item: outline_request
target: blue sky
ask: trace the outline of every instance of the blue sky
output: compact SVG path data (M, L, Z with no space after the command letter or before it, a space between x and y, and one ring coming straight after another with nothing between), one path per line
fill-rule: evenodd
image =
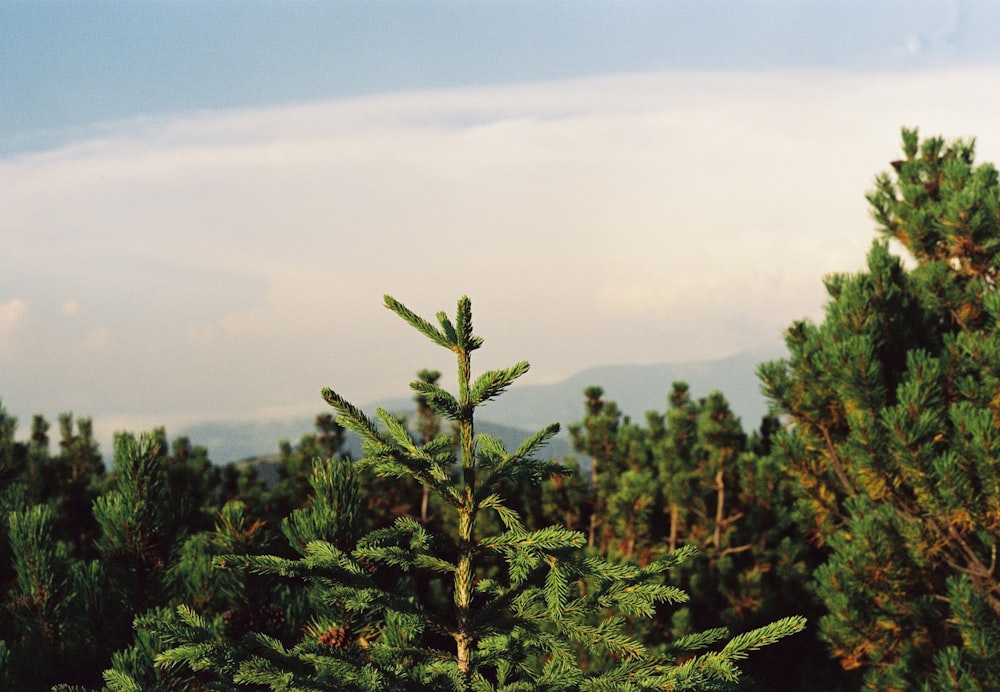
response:
M13 152L80 136L95 125L125 118L191 110L263 106L409 89L495 84L634 72L695 69L761 69L824 67L891 70L970 65L998 59L994 30L1000 20L1000 7L990 2L896 1L870 2L746 2L709 0L700 2L232 2L50 2L34 0L5 3L0 10L5 34L0 45L0 85L5 96L0 107L0 152Z
M450 371L452 363L380 307L387 291L423 314L452 308L467 293L486 341L480 368L532 361L525 383L555 381L591 365L710 359L749 349L776 349L793 319L821 316L824 273L859 269L874 235L862 195L899 150L899 127L919 125L924 133L978 138L980 159L1000 161L998 6L984 2L870 2L574 2L156 3L13 2L0 5L0 237L0 398L25 427L33 413L91 415L104 441L116 429L166 424L169 432L204 419L303 415L324 409L317 392L329 385L359 403L407 392L407 383L421 367Z

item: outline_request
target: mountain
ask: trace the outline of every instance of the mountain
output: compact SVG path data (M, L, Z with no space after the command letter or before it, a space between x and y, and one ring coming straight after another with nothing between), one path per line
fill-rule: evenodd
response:
M288 440L295 445L303 436L315 432L312 419L303 417L279 421L271 421L260 423L248 421L234 422L206 422L185 427L180 434L188 437L193 444L206 447L212 460L217 463L225 463L247 460L277 460L280 440ZM509 451L513 451L524 439L538 430L527 430L485 421L477 421L476 432L489 434L501 440ZM562 435L549 442L545 449L547 457L561 459L572 453L568 440ZM350 431L345 438L344 450L356 459L361 457L361 440ZM392 411L403 411L401 407Z
M666 410L668 396L674 381L688 382L692 398L702 398L717 389L724 394L747 432L757 428L767 410L767 404L760 390L755 370L760 362L784 357L785 351L776 349L748 351L727 358L702 362L641 365L614 365L589 368L558 383L539 385L517 383L500 397L483 408L483 415L493 422L533 432L552 422L559 422L564 428L583 419L584 388L595 385L604 389L604 399L617 402L619 410L637 422L644 421L646 411L655 410L662 412ZM410 398L398 398L380 401L373 405L392 411L411 410L413 405Z
M693 398L700 398L715 390L723 392L747 433L758 427L767 409L755 372L760 362L785 356L784 349L742 352L727 358L702 362L601 366L587 369L557 383L540 385L516 384L484 409L476 430L498 436L511 450L527 436L552 422L559 422L565 430L583 417L583 390L590 385L601 386L606 400L617 401L620 411L641 423L647 410L666 411L668 393L675 381L688 382ZM206 446L213 460L220 463L276 454L280 440L287 439L294 444L304 435L314 431L312 418L262 422L207 422L190 426L180 432L196 444ZM408 396L375 402L363 408L369 413L380 407L395 412L413 412L413 400ZM571 451L564 432L549 445L548 452L552 458L561 458Z

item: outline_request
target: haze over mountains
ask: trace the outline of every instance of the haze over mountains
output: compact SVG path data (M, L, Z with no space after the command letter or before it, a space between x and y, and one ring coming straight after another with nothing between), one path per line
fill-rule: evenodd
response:
M583 390L590 385L601 386L606 400L616 401L621 412L640 423L648 410L665 411L672 382L687 381L694 398L704 397L714 390L722 391L748 433L758 427L768 408L755 374L758 363L786 355L782 347L770 350L747 351L724 359L690 363L669 363L646 365L612 365L589 368L558 383L534 385L517 383L499 398L481 409L478 429L502 438L509 448L531 433L552 422L560 422L564 431L547 448L551 456L558 459L570 452L566 428L583 419ZM213 461L220 463L275 454L282 438L295 444L304 435L314 431L312 418L302 417L288 420L207 422L186 427L179 432L189 437L193 444L206 446ZM362 408L372 413L377 406L399 413L412 413L414 403L409 395L373 402ZM325 412L320 402L316 413Z

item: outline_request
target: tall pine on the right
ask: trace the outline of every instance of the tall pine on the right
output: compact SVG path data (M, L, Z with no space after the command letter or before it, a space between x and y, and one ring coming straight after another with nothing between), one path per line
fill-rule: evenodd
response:
M797 322L787 331L788 358L759 367L764 389L789 424L775 440L775 453L798 480L804 517L812 523L815 539L829 548L829 559L815 574L815 588L830 613L820 621L821 633L845 668L862 668L869 689L1000 689L1000 565L1000 293L997 286L1000 245L1000 187L994 166L974 164L974 142L919 139L916 130L903 130L904 159L891 163L893 171L878 176L868 199L882 238L872 245L866 271L824 279L830 298L823 323ZM908 266L890 252L888 239L897 240L912 256Z

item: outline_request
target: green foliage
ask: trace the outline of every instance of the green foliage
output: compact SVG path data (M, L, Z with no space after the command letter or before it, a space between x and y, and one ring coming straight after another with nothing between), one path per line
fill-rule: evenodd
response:
M344 442L344 429L336 423L332 415L325 413L316 416L314 423L316 429L315 433L302 436L297 446L293 447L288 441L284 440L280 442L280 457L277 470L278 482L266 498L261 498L258 503L270 522L276 524L282 520L289 512L302 506L309 494L313 460L319 458L327 458L339 455ZM246 502L245 492L240 491L239 497ZM253 479L246 478L244 484Z
M654 618L636 618L628 625L645 643L669 648L673 639L696 635L699 629L722 624L735 629L752 629L794 613L818 615L822 612L803 585L820 559L796 525L790 485L782 470L765 455L778 422L765 418L761 431L749 439L719 391L693 401L686 383L675 382L669 395L667 413L647 412L645 428L621 415L615 403L603 400L599 386L584 390L584 422L571 426L575 448L602 469L587 500L596 528L593 549L600 555L614 560L635 559L643 564L683 546L696 547L701 553L674 570L672 580L691 595L691 600L669 610L661 608ZM747 667L759 689L810 689L821 683L827 690L849 684L814 637L796 637L753 658ZM591 665L600 665L600 658L591 656ZM561 483L551 481L549 494Z
M425 406L456 426L457 449L450 435L412 435L399 419L378 409L375 422L333 390L323 389L323 397L338 413L337 422L362 437L365 453L355 468L385 478L415 481L453 509L457 521L453 531L442 534L407 516L365 534L359 499L359 475L348 461L317 461L313 467L311 503L291 515L281 527L300 557L236 554L216 558L216 567L283 578L306 588L312 613L305 637L293 644L262 634L248 634L235 650L193 612L178 611L189 627L170 633L168 647L156 658L160 668L214 671L220 685L255 685L275 689L400 689L431 688L464 690L569 689L703 689L737 683L740 676L737 664L749 652L802 629L803 618L788 617L723 643L724 632L716 631L673 641L668 654L649 650L629 629L629 620L654 617L658 605L683 601L687 595L662 577L691 555L693 548L682 548L640 565L607 560L585 551L585 535L556 525L530 530L509 503L507 489L539 484L566 469L537 455L559 426L548 426L510 453L498 439L474 433L475 408L500 394L528 369L526 362L471 378L471 352L484 343L473 332L469 299L460 299L454 322L439 312L437 328L388 296L385 305L434 342L456 354L459 396L444 392L429 375L412 384ZM578 659L580 649L603 652L605 664L600 669L583 669Z
M343 550L348 549L355 544L362 534L365 520L362 514L362 500L356 472L351 463L329 457L316 459L313 464L310 482L312 489L312 501L309 506L295 510L282 522L282 531L296 550L302 552L307 544L317 541L324 541L332 544Z
M117 438L114 472L105 474L88 419L75 420L68 413L60 416L61 441L56 455L49 453L48 422L36 415L28 443L13 441L16 423L0 409L0 506L4 511L0 577L4 596L0 606L0 638L3 654L0 689L95 689L104 682L112 689L191 689L192 676L155 670L153 660L161 644L157 631L143 623L168 617L180 598L211 607L221 622L237 621L257 603L281 602L291 609L296 602L285 590L266 584L243 584L241 578L211 570L212 553L263 550L262 521L245 517L235 504L222 510L217 537L208 531L221 477L202 449L178 438L170 455L162 428L140 437L124 434ZM101 673L110 666L107 682Z
M179 503L173 502L159 442L155 437L144 435L138 438L127 434L120 434L115 438L116 452L115 482L114 489L94 500L94 515L103 532L97 546L108 563L118 571L127 590L122 595L128 610L133 612L158 602L160 591L160 581L170 559L170 549L177 534L182 528L182 512Z
M831 555L816 575L815 588L829 610L819 627L845 668L863 668L867 685L880 688L989 689L1000 686L996 667L981 657L982 647L997 630L1000 613L1000 584L993 569L1000 532L1000 484L996 483L1000 417L1000 342L997 331L997 252L1000 248L1000 189L993 165L975 165L973 143L932 138L920 142L916 131L903 130L904 159L893 163L893 172L880 175L868 199L882 236L899 242L917 262L911 270L891 254L885 240L873 244L865 271L825 279L830 298L823 323L796 322L787 332L789 359L760 366L765 390L792 425L775 438L775 459L795 476L801 497L800 512Z
M69 549L65 542L55 542L50 539L54 522L53 511L45 505L35 505L21 512L12 512L9 516L9 537L14 558L15 583L8 596L10 610L18 625L17 651L25 654L27 660L19 660L16 664L26 670L45 664L42 654L52 651L64 652L64 648L61 644L67 634L64 627L64 613L69 605L63 596L68 590L69 575L67 568Z

